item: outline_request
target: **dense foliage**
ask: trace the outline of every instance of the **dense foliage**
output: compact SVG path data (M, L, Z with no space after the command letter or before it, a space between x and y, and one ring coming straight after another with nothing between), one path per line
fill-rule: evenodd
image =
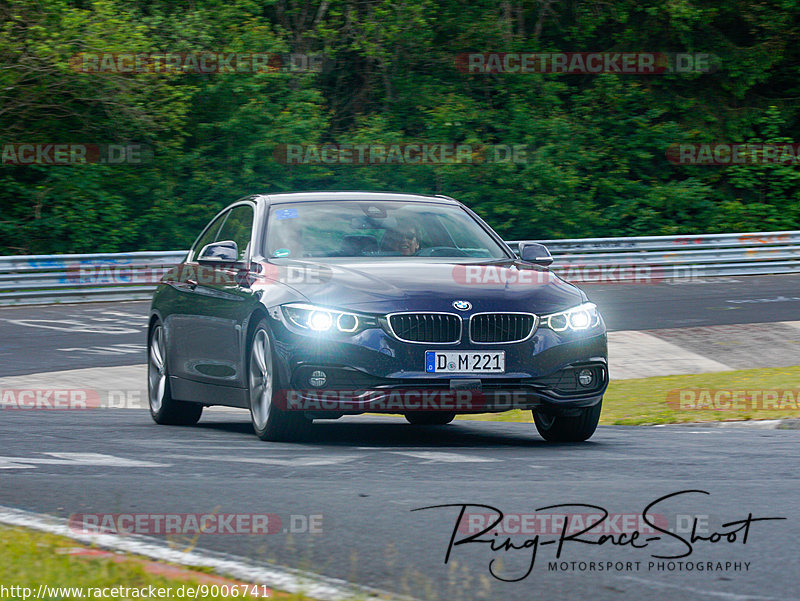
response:
M798 5L794 0L571 0L267 0L0 0L0 143L140 143L152 146L153 160L140 165L0 165L0 254L184 249L215 210L246 193L314 189L398 190L452 195L473 207L508 239L797 229L800 225L800 171L793 165L690 166L670 164L664 153L671 144L686 142L782 142L799 140L800 64ZM618 51L709 52L720 58L717 72L654 75L466 74L455 67L457 54L473 52ZM402 142L407 141L531 145L526 164L360 166L282 165L273 154L283 144ZM322 53L330 60L320 72L196 73L82 73L69 62L78 53L201 51Z

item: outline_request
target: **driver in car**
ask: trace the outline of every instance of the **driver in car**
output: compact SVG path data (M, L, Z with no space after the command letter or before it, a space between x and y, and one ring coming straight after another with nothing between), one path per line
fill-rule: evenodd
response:
M383 248L388 251L398 252L401 256L411 256L416 254L420 248L417 233L415 227L400 227L402 228L389 230L385 234L382 243Z

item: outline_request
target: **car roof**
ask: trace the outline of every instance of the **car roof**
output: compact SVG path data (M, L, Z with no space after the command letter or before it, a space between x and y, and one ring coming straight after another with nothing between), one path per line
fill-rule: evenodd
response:
M392 192L339 191L316 191L312 192L301 192L259 195L261 198L272 204L278 204L294 202L367 201L390 201L413 202L433 202L459 205L458 201L446 196L440 195L433 196Z

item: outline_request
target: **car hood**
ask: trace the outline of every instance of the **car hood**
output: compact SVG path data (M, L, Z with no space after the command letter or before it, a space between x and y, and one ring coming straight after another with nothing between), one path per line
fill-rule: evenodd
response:
M296 275L290 285L309 302L333 308L344 308L373 313L386 313L398 311L454 311L453 301L464 300L472 304L471 312L494 311L550 313L577 305L586 300L585 295L576 287L563 281L547 269L516 260L426 259L416 257L408 259L345 259L291 262ZM304 278L303 273L315 275ZM274 261L279 266L286 263Z

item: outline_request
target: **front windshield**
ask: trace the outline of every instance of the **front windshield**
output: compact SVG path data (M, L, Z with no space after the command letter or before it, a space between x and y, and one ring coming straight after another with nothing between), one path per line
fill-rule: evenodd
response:
M271 206L268 222L266 255L270 257L450 257L504 258L508 256L500 245L460 206L434 203L387 201L337 201L282 204Z

